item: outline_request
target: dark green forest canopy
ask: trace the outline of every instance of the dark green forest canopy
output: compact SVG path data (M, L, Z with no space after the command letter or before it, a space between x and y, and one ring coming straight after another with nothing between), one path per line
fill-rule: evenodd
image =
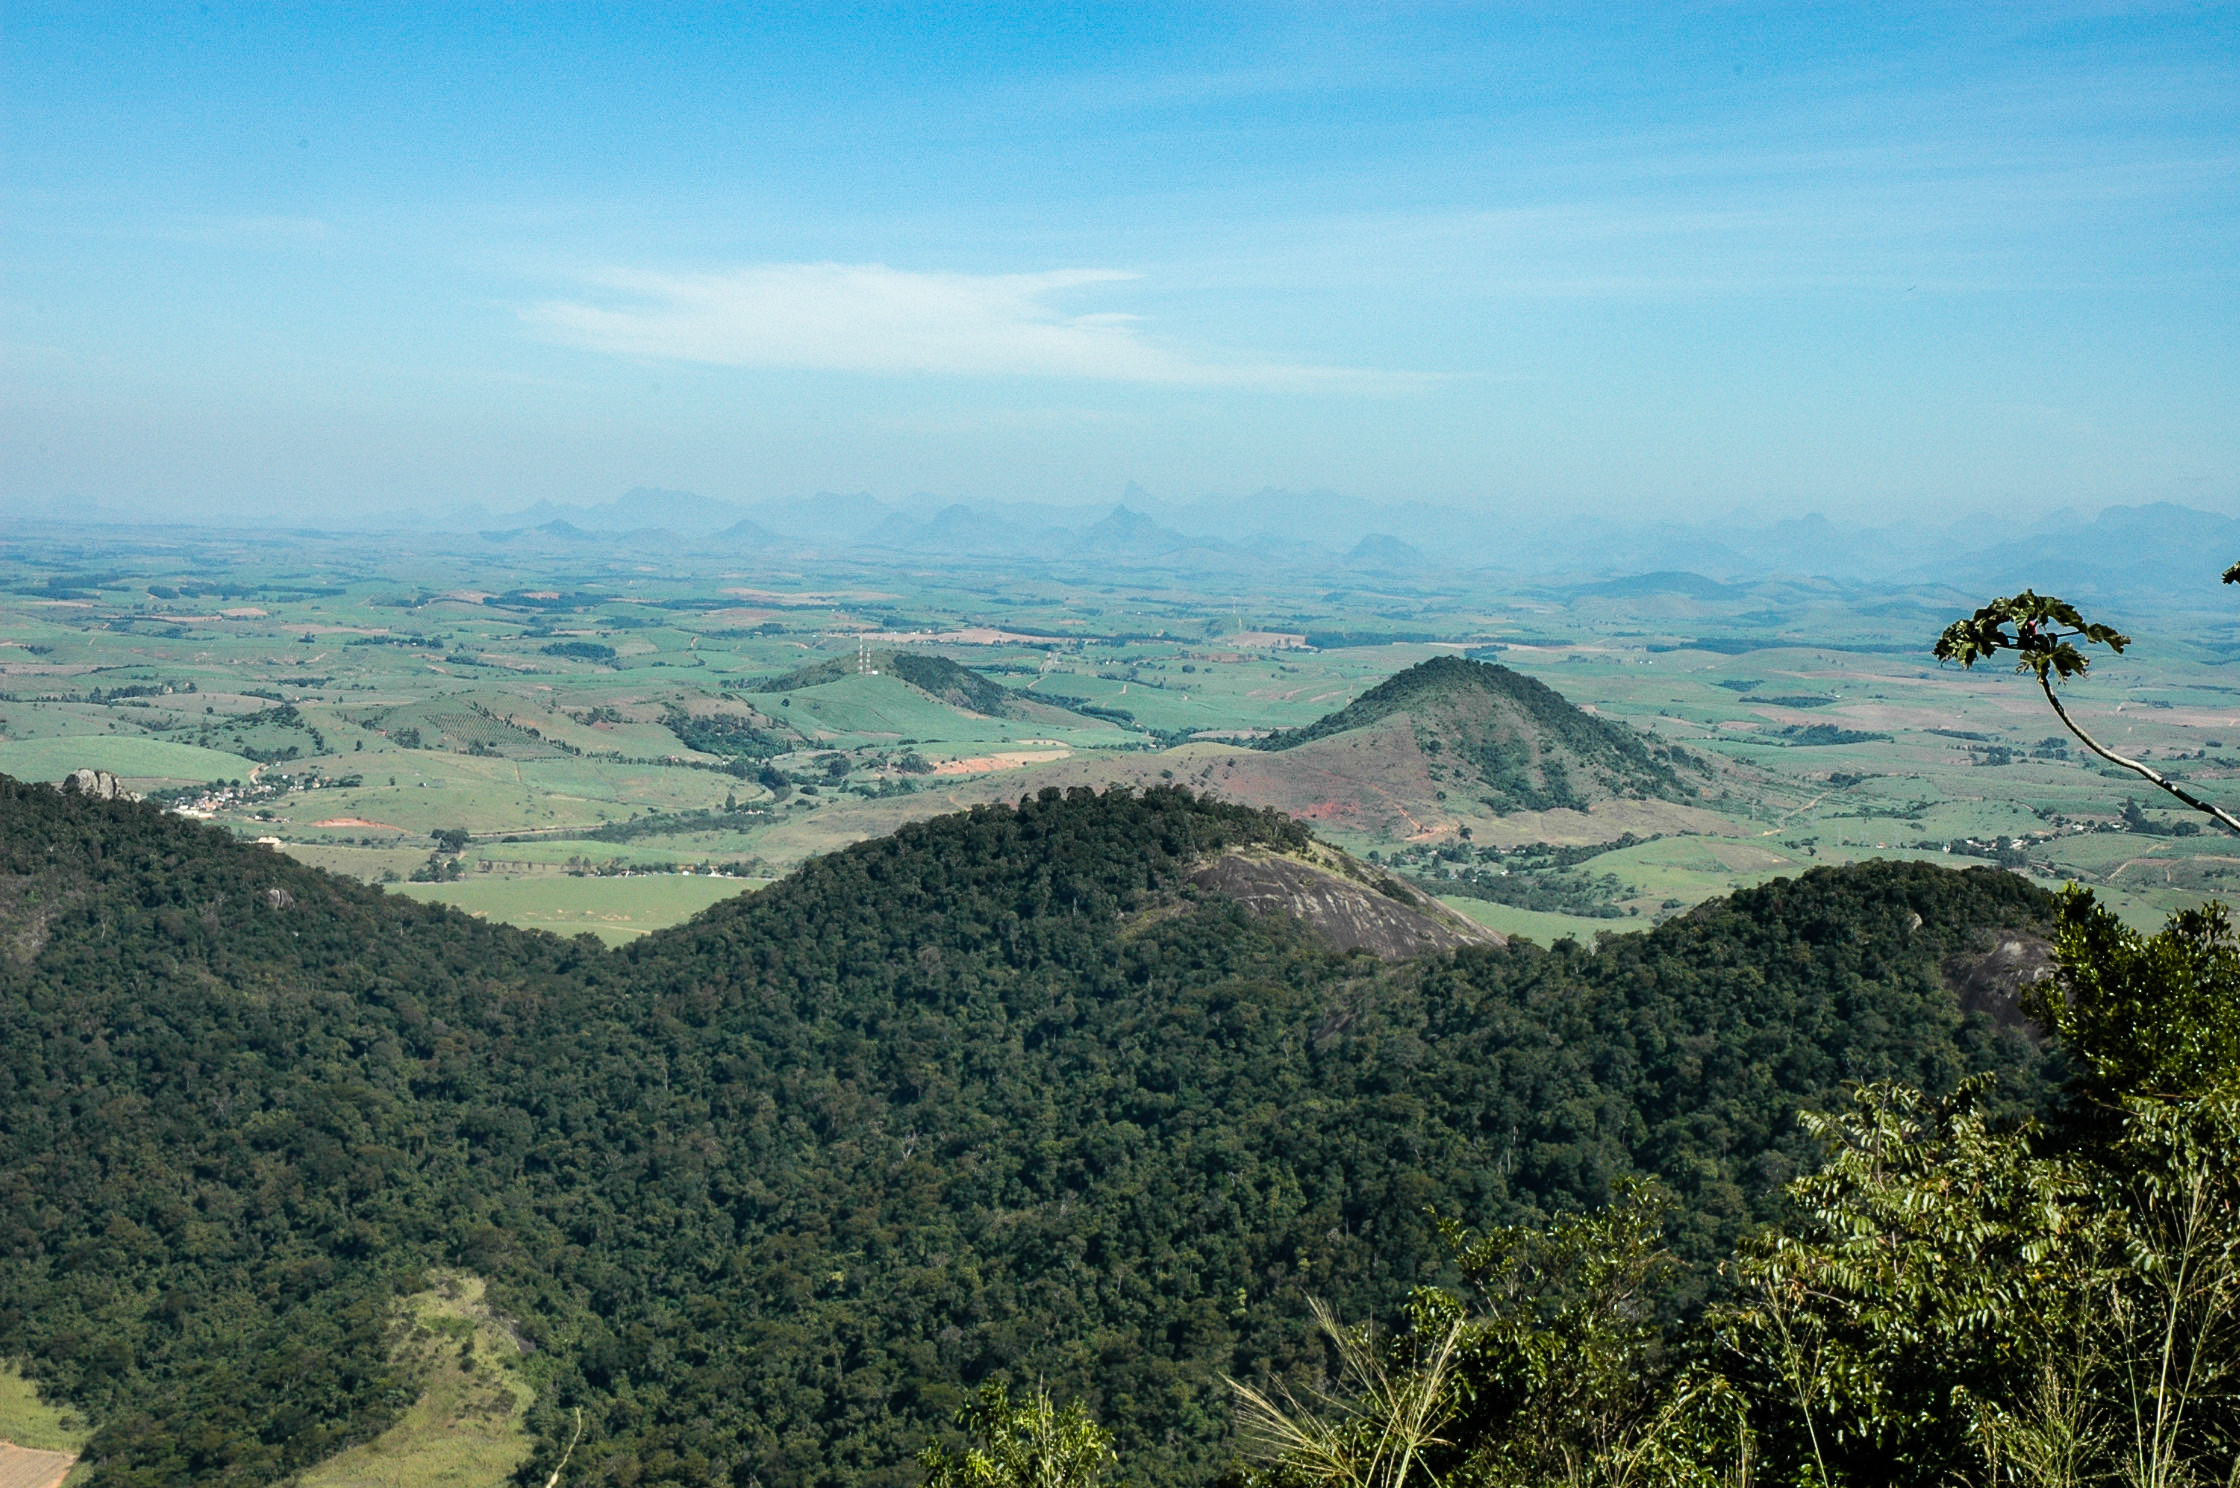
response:
M428 1265L474 1268L538 1347L540 1482L577 1404L592 1427L569 1475L610 1483L909 1484L916 1450L982 1378L1002 1374L1085 1396L1147 1479L1204 1483L1229 1460L1220 1378L1310 1367L1309 1297L1376 1317L1446 1264L1430 1210L1484 1224L1599 1203L1619 1174L1660 1173L1682 1196L1681 1252L1703 1268L1814 1154L1793 1116L1872 1076L1947 1088L1967 1070L1998 1069L2020 1102L2046 1088L2033 1047L1958 1007L1938 968L1994 931L2043 927L2045 896L2012 875L1898 863L1812 871L1601 946L1472 950L1395 965L1330 953L1294 921L1260 918L1185 885L1187 863L1222 846L1303 842L1295 822L1170 791L1043 796L928 822L813 862L785 881L620 952L485 924L338 880L145 806L87 801L0 780L0 1352L94 1414L100 1483L270 1482L381 1426L412 1396L385 1356L390 1303Z

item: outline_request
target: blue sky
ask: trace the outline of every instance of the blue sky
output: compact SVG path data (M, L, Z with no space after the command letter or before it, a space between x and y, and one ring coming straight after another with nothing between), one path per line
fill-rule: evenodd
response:
M1522 513L1823 513L1872 521L2166 499L2238 513L2240 16L2227 6L1260 6L63 5L10 0L0 42L0 504L302 517L463 502L598 501L641 482L745 500L825 489L1091 502L1134 482L1175 498L1282 486Z

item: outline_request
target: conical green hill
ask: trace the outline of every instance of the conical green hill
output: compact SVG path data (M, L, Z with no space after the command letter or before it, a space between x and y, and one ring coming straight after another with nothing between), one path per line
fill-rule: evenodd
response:
M1697 795L1682 773L1690 758L1626 726L1584 711L1538 680L1500 665L1438 656L1394 675L1344 708L1306 726L1264 739L1260 747L1281 752L1404 718L1412 725L1418 747L1465 773L1486 804L1501 812L1585 808L1598 799L1650 797L1684 803Z

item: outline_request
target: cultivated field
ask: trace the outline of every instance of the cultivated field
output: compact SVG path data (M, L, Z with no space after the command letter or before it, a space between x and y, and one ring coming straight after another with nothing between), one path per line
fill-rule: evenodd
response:
M1469 912L1530 933L1637 927L1739 885L1868 855L2007 864L2046 880L2083 882L2141 921L2240 882L2240 846L2201 832L2141 782L2086 760L2022 678L1937 668L1926 652L1939 627L1979 597L1926 588L1869 591L1812 579L1719 585L1685 576L1567 585L1468 575L1224 578L1216 595L1187 575L1141 570L1016 569L588 551L303 537L267 540L78 533L0 553L0 772L50 780L86 765L332 870L402 886L511 922L623 940L695 912L739 885L686 872L719 868L760 877L914 818L1053 786L1177 784L1299 814L1331 841L1431 879L1487 864L1435 861L1428 849L1614 844L1568 870L1593 876L1617 920L1472 900ZM1497 817L1446 792L1415 747L1357 747L1335 776L1249 746L1259 734L1309 724L1418 660L1457 653L1495 660L1708 763L1712 788L1692 806L1650 801ZM2229 621L2114 612L2138 644L2071 689L2080 720L2208 793L2240 792L2240 643ZM954 705L860 662L876 650L948 657L1022 700L1002 716ZM776 681L827 657L841 662L829 680L779 691Z

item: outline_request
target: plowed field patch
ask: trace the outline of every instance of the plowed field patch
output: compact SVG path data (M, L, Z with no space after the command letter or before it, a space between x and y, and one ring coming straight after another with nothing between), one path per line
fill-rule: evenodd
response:
M0 1488L55 1488L78 1460L75 1453L35 1450L0 1441Z

